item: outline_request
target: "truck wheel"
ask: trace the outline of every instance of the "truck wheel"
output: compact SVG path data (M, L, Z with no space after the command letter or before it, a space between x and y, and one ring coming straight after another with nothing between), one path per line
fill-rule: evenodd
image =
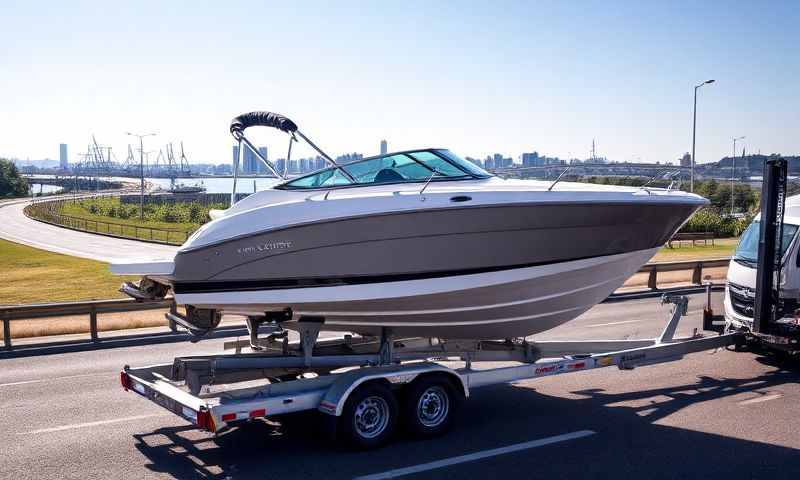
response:
M416 437L427 438L443 434L450 428L463 399L461 393L456 390L448 379L439 377L423 377L409 384L404 400L403 411L403 417L406 429L410 434Z
M351 394L345 404L340 420L340 430L341 438L357 449L367 449L376 448L385 444L391 439L396 429L399 410L395 396L388 387L380 384L373 383L358 388Z

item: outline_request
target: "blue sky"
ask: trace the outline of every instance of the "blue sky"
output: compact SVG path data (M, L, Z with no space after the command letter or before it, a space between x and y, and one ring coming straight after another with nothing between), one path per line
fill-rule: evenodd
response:
M350 2L139 2L115 5L111 2L2 2L0 14L0 155L24 158L57 158L59 142L69 143L72 160L93 133L123 158L128 140L124 131L154 131L160 134L145 147L156 151L163 142L183 140L192 162L229 162L232 142L227 130L231 117L248 110L274 110L290 117L323 148L336 154L351 151L376 154L380 139L387 138L391 150L428 146L446 146L463 155L482 156L495 152L515 157L524 151L585 158L595 137L599 154L617 160L672 161L691 148L692 85L713 77L717 83L702 88L699 96L697 160L702 163L731 154L731 137L745 135L748 151L800 153L800 32L800 4L791 1L739 2L621 2L601 1L514 2L376 1ZM285 140L275 133L263 134L257 139L270 145L272 158L284 154Z

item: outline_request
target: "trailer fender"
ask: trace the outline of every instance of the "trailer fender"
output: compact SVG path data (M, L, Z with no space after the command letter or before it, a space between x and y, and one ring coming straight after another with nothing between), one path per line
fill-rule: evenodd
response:
M336 417L341 416L345 404L350 394L359 386L369 381L378 380L384 380L392 384L406 384L411 382L420 375L439 372L453 379L456 385L460 386L466 398L469 394L468 387L461 376L453 370L434 363L427 362L411 365L397 365L356 369L340 375L327 391L320 402L318 410L323 413Z

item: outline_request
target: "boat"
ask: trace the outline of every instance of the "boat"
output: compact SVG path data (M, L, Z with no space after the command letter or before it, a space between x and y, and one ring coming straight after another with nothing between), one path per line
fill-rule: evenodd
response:
M460 339L513 339L546 331L571 320L606 298L642 266L707 200L695 194L665 188L625 187L567 182L500 178L442 148L426 148L388 153L340 166L303 134L292 120L270 112L255 112L235 117L230 129L241 148L250 148L281 181L235 203L238 163L235 167L231 207L218 213L187 240L173 258L112 264L113 274L144 276L141 282L125 284L121 290L138 299L161 298L171 290L177 303L187 308L178 321L199 336L216 328L223 313L245 315L257 331L259 323L269 322L286 329L302 330L305 321L322 323L322 330L367 334ZM254 125L276 128L289 134L289 151L299 136L328 160L326 168L289 180L258 152L243 132Z
M206 187L204 186L202 181L199 183L193 185L189 185L181 183L176 183L174 178L172 178L170 187L169 192L175 194L194 194L203 193L206 191Z

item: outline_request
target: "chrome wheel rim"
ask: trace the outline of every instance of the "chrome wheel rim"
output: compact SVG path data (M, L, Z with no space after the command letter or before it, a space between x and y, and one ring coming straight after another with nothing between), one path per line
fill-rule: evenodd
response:
M379 396L371 396L362 400L356 407L354 417L354 425L356 433L361 437L370 439L378 436L384 432L389 422L389 406L385 399Z
M427 427L435 427L444 422L449 412L449 397L445 389L439 386L431 386L423 392L418 401L417 410L417 416L421 424Z

